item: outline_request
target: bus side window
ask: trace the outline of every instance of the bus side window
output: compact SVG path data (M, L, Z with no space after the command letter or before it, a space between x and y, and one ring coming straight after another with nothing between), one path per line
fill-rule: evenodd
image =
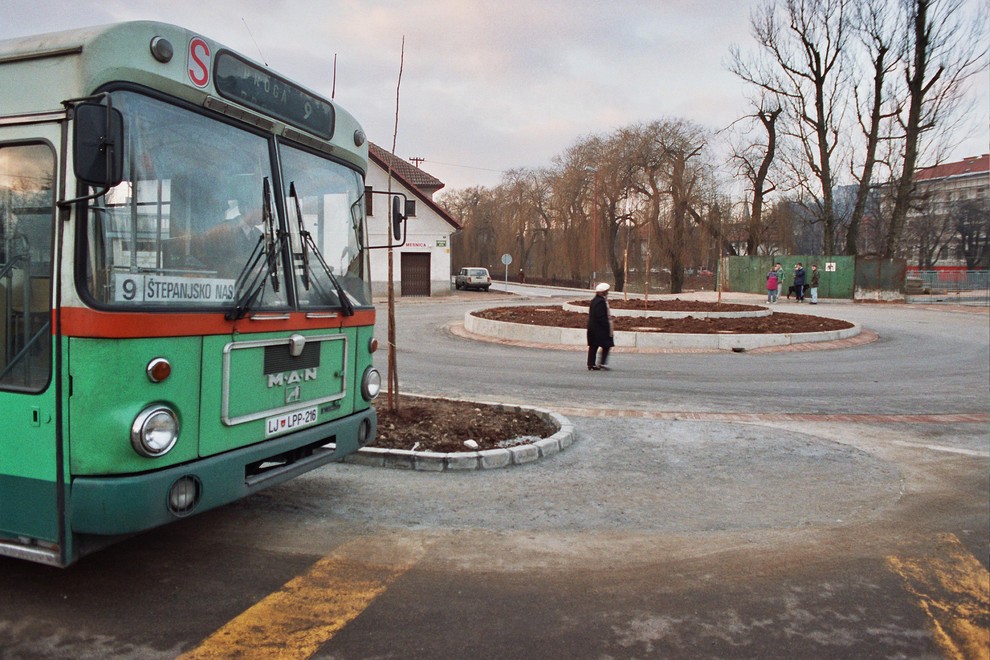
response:
M51 302L51 251L54 204L53 192L54 158L50 147L42 144L20 144L9 146L0 145L0 388L36 391L43 388L49 380L51 344L50 314Z

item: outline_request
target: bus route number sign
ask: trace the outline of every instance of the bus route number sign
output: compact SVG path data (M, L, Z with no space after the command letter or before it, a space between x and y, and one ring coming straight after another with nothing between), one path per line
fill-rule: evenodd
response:
M285 80L244 60L230 52L222 51L215 56L214 85L221 96L310 132L326 140L332 139L335 117L333 106L328 102Z
M281 415L270 417L266 419L266 437L269 437L299 428L315 424L318 418L318 408L314 406L306 409L295 411Z

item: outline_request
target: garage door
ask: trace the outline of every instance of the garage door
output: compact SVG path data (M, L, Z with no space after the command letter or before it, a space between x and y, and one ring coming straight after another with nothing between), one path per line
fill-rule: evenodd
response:
M430 280L431 264L431 255L427 253L401 253L400 275L401 279L401 296L429 296L431 292Z

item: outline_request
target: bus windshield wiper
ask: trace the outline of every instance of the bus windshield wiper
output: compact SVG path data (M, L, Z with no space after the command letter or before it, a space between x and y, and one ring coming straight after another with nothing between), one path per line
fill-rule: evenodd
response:
M303 267L303 279L305 287L308 291L310 281L309 274L310 270L308 254L311 250L333 286L341 307L344 316L352 316L354 312L353 305L338 280L334 275L312 237L311 233L305 229L299 200L294 183L290 182L290 195L294 198L302 247Z
M234 307L225 314L226 320L239 320L247 314L254 302L261 292L266 282L266 270L257 266L264 255L265 251L263 236L259 235L257 242L235 283L236 301Z
M294 182L290 182L290 195L293 199L297 216L298 228L301 239L302 277L304 289L308 291L310 287L309 270L309 250L310 234L305 228L300 202Z
M243 318L250 310L263 291L267 282L271 279L273 292L279 292L278 265L278 256L281 249L283 238L275 223L275 219L271 207L271 186L269 180L267 176L263 180L263 203L262 212L264 232L259 234L257 242L235 282L236 300L234 307L225 314L226 320L237 320Z
M266 263L274 292L279 292L278 259L282 245L282 234L276 226L275 216L272 210L271 187L270 180L266 176L263 180L263 198L264 204L262 209L264 230L264 241L266 245Z

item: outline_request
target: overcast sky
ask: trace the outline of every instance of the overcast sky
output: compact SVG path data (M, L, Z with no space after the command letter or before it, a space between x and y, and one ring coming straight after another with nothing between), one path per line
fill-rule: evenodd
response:
M337 57L336 101L358 117L372 141L391 148L401 44L405 35L405 61L401 87L396 154L404 158L423 157L423 168L446 183L448 189L497 184L504 169L542 167L584 136L608 133L631 123L666 118L685 118L718 130L747 112L744 87L724 69L731 43L750 50L749 15L759 0L501 0L493 1L443 0L0 0L0 39L127 20L161 20L189 28L263 63L289 78L329 97L333 76L333 57ZM990 151L990 81L984 73L972 91L977 106L967 138L953 154L958 158ZM967 0L975 11L986 11L986 0Z

